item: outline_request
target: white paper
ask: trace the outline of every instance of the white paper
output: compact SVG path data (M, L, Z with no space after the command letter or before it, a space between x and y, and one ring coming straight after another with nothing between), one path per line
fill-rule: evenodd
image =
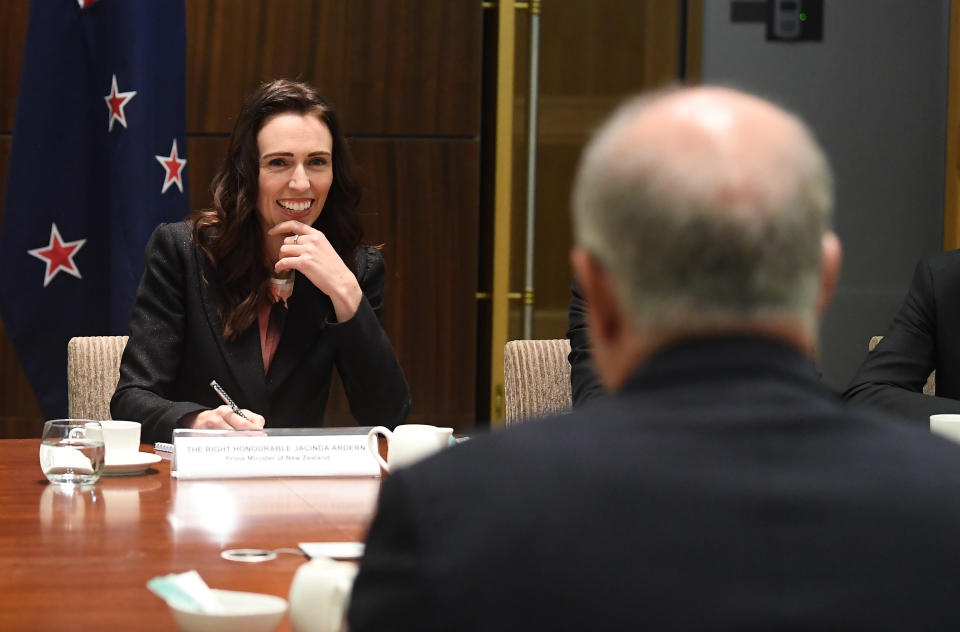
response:
M343 560L354 559L358 559L362 557L364 552L364 542L302 542L298 544L299 548L311 558L324 557Z

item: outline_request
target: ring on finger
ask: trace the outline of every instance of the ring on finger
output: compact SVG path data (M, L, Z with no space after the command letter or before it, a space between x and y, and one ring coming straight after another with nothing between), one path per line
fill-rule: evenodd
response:
M296 234L293 239L293 244L297 244L298 242L299 234Z

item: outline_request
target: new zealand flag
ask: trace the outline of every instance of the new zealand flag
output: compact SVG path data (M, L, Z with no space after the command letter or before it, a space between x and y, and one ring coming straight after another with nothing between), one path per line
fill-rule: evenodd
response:
M67 416L66 349L71 336L126 334L133 299L143 266L143 249L158 222L183 220L188 210L185 149L185 13L183 0L35 0L32 4L18 96L0 240L0 313L44 414L49 418Z

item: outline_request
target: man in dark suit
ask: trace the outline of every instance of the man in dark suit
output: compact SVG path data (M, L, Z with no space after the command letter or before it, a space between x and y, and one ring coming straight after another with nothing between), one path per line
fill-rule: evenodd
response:
M402 630L953 629L960 625L960 449L909 424L847 407L819 382L812 364L818 318L832 291L840 265L840 244L830 229L833 199L830 171L821 150L800 120L760 99L722 88L694 88L660 94L623 106L590 143L578 168L573 197L575 241L571 262L590 309L591 350L599 377L611 393L546 424L533 422L475 439L392 475L385 483L352 595L348 618L351 632Z
M876 349L869 353L844 393L846 400L895 411L926 426L930 415L940 413L960 413L960 301L960 249L933 255L919 262L903 305ZM922 394L923 387L932 370L936 370L936 397Z

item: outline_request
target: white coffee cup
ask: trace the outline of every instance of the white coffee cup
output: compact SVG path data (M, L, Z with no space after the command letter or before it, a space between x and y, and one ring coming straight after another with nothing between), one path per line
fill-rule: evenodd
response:
M336 561L329 558L319 557L301 565L297 570L292 581L289 596L291 626L295 632L339 632L346 629L345 619L352 587L358 568L355 563Z
M416 424L398 425L392 432L387 427L379 426L372 428L368 434L368 447L370 451L386 472L409 465L449 445L453 432L453 428ZM386 462L380 455L377 436L381 434L385 436L388 445Z
M117 420L101 420L100 424L105 451L105 463L123 463L135 457L139 452L141 428L141 424L137 422Z
M960 414L935 414L930 416L930 429L932 433L938 435L955 442L960 443Z

